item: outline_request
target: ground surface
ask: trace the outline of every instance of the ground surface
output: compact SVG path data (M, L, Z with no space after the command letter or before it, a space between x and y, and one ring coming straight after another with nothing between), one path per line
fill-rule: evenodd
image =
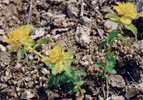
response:
M80 8L80 2L77 0L33 0L33 3L31 15L31 21L30 23L32 27L31 36L34 40L38 40L47 37L52 41L44 45L37 50L43 54L47 51L53 48L53 46L57 44L66 48L64 49L74 48L76 52L73 57L77 60L73 63L87 72L87 76L81 78L87 82L82 86L87 92L81 97L78 93L71 96L67 94L67 90L62 86L57 86L50 88L48 87L47 82L48 78L50 74L50 71L37 57L32 68L28 66L28 61L32 60L32 53L29 52L25 58L19 63L16 56L16 52L10 54L6 51L8 51L9 46L1 41L15 28L27 24L29 4L26 0L1 0L0 3L0 100L19 100L23 99L40 100L105 100L143 100L143 63L142 59L143 53L143 42L141 33L142 31L143 21L142 17L133 21L138 28L139 34L138 39L135 39L131 32L122 28L120 34L122 34L125 38L133 44L130 47L126 46L120 41L115 41L115 44L113 46L113 54L115 54L116 61L116 65L117 75L111 75L109 82L97 76L97 70L95 70L94 65L98 62L105 60L104 55L106 51L106 46L102 51L98 52L98 45L101 41L105 40L108 34L112 29L116 28L117 24L111 22L104 18L104 15L108 13L115 13L112 8L115 4L115 0L84 0L84 13L82 19L80 16L81 11Z

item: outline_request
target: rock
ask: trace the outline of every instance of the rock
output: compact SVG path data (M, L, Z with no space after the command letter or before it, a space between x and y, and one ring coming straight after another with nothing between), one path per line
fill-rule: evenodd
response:
M2 3L7 4L11 3L10 2L9 0L2 0Z
M35 96L34 95L30 90L25 90L21 95L21 99L26 99L26 100L31 98Z
M135 88L137 87L131 86L129 86L126 91L125 95L126 99L131 100L129 99L137 95L139 91Z
M7 84L0 83L0 89L2 89L7 88Z
M108 83L113 87L120 88L124 88L125 86L125 82L122 76L120 75L111 75L109 78Z
M5 52L6 52L6 48L2 45L0 43L0 51Z
M85 100L92 100L94 99L90 96L92 95L85 95Z
M41 37L45 34L45 32L44 28L36 28L35 34L30 36L32 37L30 38L35 39Z
M100 100L104 100L104 98L99 95L98 98Z
M90 33L91 29L89 27L83 26L78 26L76 32L75 38L76 42L77 42L81 45L83 46L87 46L88 43L89 45L90 41Z
M143 82L137 85L139 90L143 93Z
M51 1L58 2L64 2L66 0L53 0Z
M54 98L58 98L59 97L59 93L58 95L57 93L50 90L46 90L45 93L46 93L49 100L54 100Z
M50 73L46 68L42 68L41 71L44 75L50 74Z
M78 5L76 1L75 2L70 0L69 0L67 4L67 8L66 12L67 10L67 15L70 17L78 17L79 11Z
M83 95L79 92L78 92L74 95L76 95L76 100L83 100L84 96L85 95Z
M118 24L109 20L106 20L104 24L104 25L108 30L110 32L115 29L117 29L118 25Z
M0 41L3 41L6 37L5 33L4 35L4 30L2 29L0 29Z
M4 68L5 65L9 65L11 61L11 55L7 52L0 52L0 66L2 67L3 66Z
M122 96L118 96L112 95L112 96L106 99L107 100L124 100L126 99Z

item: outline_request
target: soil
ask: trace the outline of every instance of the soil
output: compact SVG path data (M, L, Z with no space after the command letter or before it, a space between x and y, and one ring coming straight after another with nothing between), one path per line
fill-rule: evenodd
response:
M32 5L30 21L31 27L31 38L37 41L43 38L49 38L51 41L36 50L45 55L45 53L56 45L63 46L67 51L70 47L75 49L74 60L75 58L74 65L77 65L79 69L83 69L88 74L84 77L81 78L86 81L82 88L86 89L86 93L82 96L78 93L71 95L68 94L68 90L62 85L60 86L48 87L48 78L51 72L47 66L41 62L39 57L36 58L32 67L28 65L33 56L32 52L28 52L26 56L19 62L17 59L17 52L7 53L10 46L2 41L7 35L10 32L14 29L23 25L27 24L28 20L28 13L30 8L29 4L30 0L1 0L0 3L0 100L143 100L143 45L143 37L142 35L143 17L140 17L133 20L133 24L137 26L138 30L138 36L136 39L131 32L121 27L120 32L127 40L131 42L132 46L126 46L120 40L115 40L112 52L115 56L116 62L116 67L117 75L110 75L109 80L105 80L97 75L98 70L95 70L94 64L105 60L104 56L107 51L107 47L105 47L100 51L98 51L98 46L102 41L106 39L110 31L115 28L117 24L109 22L108 20L104 18L105 14L110 13L116 13L113 9L113 5L115 5L115 0L84 0L84 6L83 15L81 15L81 9L80 0L32 0Z

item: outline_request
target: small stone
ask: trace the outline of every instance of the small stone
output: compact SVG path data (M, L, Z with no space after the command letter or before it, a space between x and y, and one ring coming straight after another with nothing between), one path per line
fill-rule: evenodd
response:
M124 100L126 99L122 96L118 96L112 95L112 96L106 99L107 100Z
M85 26L80 26L80 24L77 28L75 37L76 43L77 41L80 45L84 46L88 46L88 44L89 44L91 40L90 39L90 33L91 29L89 27Z
M109 78L108 83L113 87L120 88L124 88L125 86L125 82L122 76L120 75L111 75Z
M3 89L7 87L7 84L0 83L0 89Z
M59 97L59 93L58 95L57 93L50 90L47 90L45 91L47 95L49 100L54 100L54 98L58 98Z
M31 35L31 38L34 39L41 37L45 34L45 32L44 28L37 28L34 35Z
M139 84L138 83L138 88L143 94L143 82Z
M104 100L104 98L99 95L98 98L100 100Z
M2 45L0 43L0 51L5 52L6 52L6 48Z
M135 88L137 87L131 86L130 85L126 91L125 95L126 99L131 100L129 99L137 95L139 91Z
M79 92L77 92L76 95L76 100L83 100L84 96Z
M9 0L2 0L2 3L7 4L11 3L10 2Z
M5 33L4 35L4 30L0 29L0 41L3 41L6 37Z
M22 93L21 98L22 99L29 99L33 97L34 97L34 96L33 92L32 94L30 90L26 90Z
M118 24L109 20L106 20L104 24L104 25L108 30L110 32L115 29L117 29L118 25Z
M77 3L70 0L69 0L67 8L67 15L70 17L78 17L79 11L78 7L76 6L78 6Z
M45 75L50 74L50 73L46 68L42 68L41 72Z
M88 100L92 100L94 99L90 96L92 95L85 95L85 99Z

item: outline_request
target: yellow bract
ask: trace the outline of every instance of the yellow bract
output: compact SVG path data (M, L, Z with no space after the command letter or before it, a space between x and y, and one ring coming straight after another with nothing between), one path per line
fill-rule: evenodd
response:
M62 64L63 65L64 60L64 56L62 50L62 48L60 46L56 45L53 49L48 52L48 56L50 57L46 57L42 59L43 62L52 63L56 63L52 70L52 73L55 75L60 72L61 72L63 68Z
M60 46L56 45L53 49L48 52L48 56L50 56L42 59L43 62L54 63L58 61L58 59L59 61L62 56L62 48Z
M25 40L29 37L30 29L30 25L29 24L25 26L21 26L20 28L16 29L12 32L8 34L8 38L4 39L3 42L7 42L9 44L13 45L13 49L12 47L11 52L15 50L21 45L23 44L21 42Z
M114 6L114 9L119 13L117 14L122 15L121 18L121 22L125 24L131 24L131 19L137 18L135 17L139 14L136 13L136 9L134 5L131 3L129 2L125 3L117 2L115 3L119 6Z

